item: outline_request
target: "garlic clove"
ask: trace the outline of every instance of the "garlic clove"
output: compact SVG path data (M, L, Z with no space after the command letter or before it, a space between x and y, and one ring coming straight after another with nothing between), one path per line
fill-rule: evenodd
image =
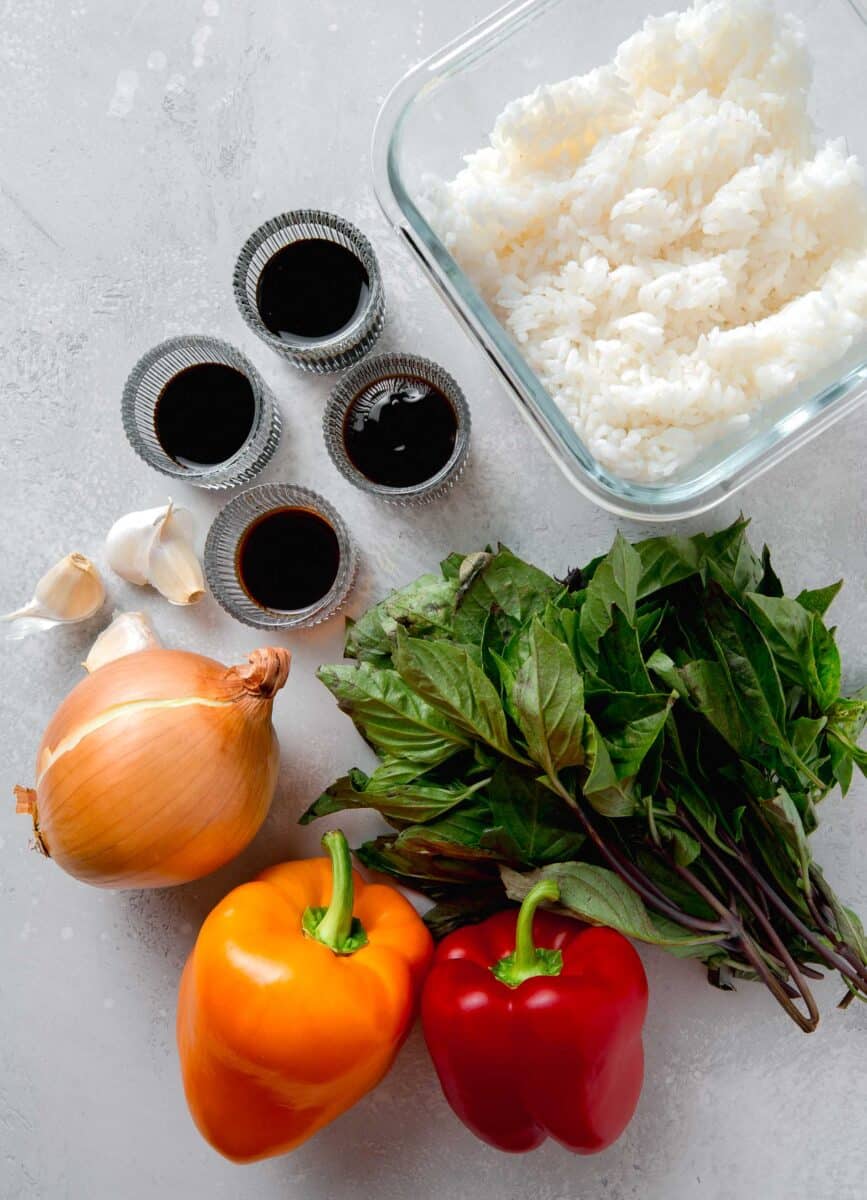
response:
M97 637L83 664L84 668L90 673L111 662L128 654L161 647L161 642L155 632L148 616L142 612L114 612L112 621Z
M176 508L170 499L167 504L157 508L129 514L116 521L109 533L106 544L107 557L112 569L128 581L140 585L150 584L173 604L184 605L196 602L204 595L205 586L201 566L192 546L193 519L188 510Z
M148 584L147 569L150 546L156 529L172 506L171 499L168 504L151 509L130 513L118 519L111 528L106 540L106 554L109 564L114 571L127 581L142 586Z
M148 561L148 580L172 604L185 605L194 603L201 599L206 589L201 566L191 544L192 521L186 510L176 510L170 505L152 543Z
M105 601L105 588L97 569L89 559L77 552L66 556L48 570L37 583L32 600L20 609L0 617L0 621L12 623L7 635L8 640L18 640L34 632L40 632L61 623L73 623L85 620L96 613Z

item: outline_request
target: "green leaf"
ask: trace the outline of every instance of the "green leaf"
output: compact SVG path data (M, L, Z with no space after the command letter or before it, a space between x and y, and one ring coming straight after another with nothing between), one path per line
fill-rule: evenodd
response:
M405 844L397 845L399 835L386 835L364 843L353 853L364 866L390 875L408 887L421 889L427 894L441 894L445 890L477 881L489 883L496 878L496 865L493 860L483 856L465 857L436 853Z
M655 675L671 691L676 692L681 699L689 699L689 693L688 688L674 662L663 650L657 649L648 659L646 665L648 671Z
M617 606L631 626L635 624L638 587L642 572L642 563L639 554L618 532L611 550L595 571L586 591L586 597L580 612L579 625L582 636L592 649L596 651L600 639L612 624L612 609Z
M514 679L511 695L514 718L526 742L530 755L554 781L563 768L580 764L584 757L582 741L584 714L583 681L568 647L545 629L538 618L533 618L529 630L527 654Z
M427 823L409 826L400 832L394 844L397 850L415 853L442 854L461 859L494 858L493 853L481 845L482 836L491 823L491 812L486 802L474 800L454 808L441 817Z
M630 625L626 617L617 607L611 612L611 624L599 640L597 672L612 689L625 692L650 693L654 691L643 659L637 628Z
M305 812L300 819L300 824L307 824L317 818L349 809L372 809L378 812L388 821L410 824L422 823L439 818L488 784L489 779L480 779L467 787L459 782L441 785L416 778L408 782L395 777L401 773L390 769L383 774L381 767L370 778L357 769L334 782Z
M867 698L859 694L853 697L840 699L828 710L828 741L834 773L845 793L851 781L852 763L856 764L863 773L867 776L867 752L858 746L858 740L867 722Z
M423 920L435 941L439 941L452 932L467 925L478 924L506 906L506 898L502 886L499 882L494 885L479 884L457 891L451 898L442 900L424 914Z
M693 539L675 536L644 539L634 547L641 560L641 573L638 589L638 599L643 599L672 586L699 572L701 557L699 548Z
M598 730L602 735L617 777L621 779L636 775L646 757L662 733L674 700L673 695L658 693L643 695L619 692L612 692L607 694L595 695L592 702L592 715Z
M801 684L816 701L823 712L839 695L841 672L840 659L836 644L819 617L794 600L784 597L769 597L756 594L747 594L746 601L750 612L767 640L781 670L789 679Z
M709 570L726 585L726 591L745 591L744 583L761 576L761 566L749 546L747 539L748 520L741 517L729 526L711 535L698 534L695 539L704 568Z
M467 647L446 642L415 639L398 630L395 643L394 662L401 678L408 687L430 705L434 706L450 723L509 757L524 761L509 741L505 716L496 689L475 661Z
M632 816L636 809L637 799L632 777L620 778L615 768L605 740L588 714L585 718L584 734L585 766L588 773L582 788L583 794L592 807L602 815L613 819Z
M491 810L492 828L482 836L482 846L495 851L504 861L537 865L575 857L586 839L577 826L577 820L564 801L527 774L503 762L497 769L485 793Z
M450 581L459 582L460 568L466 557L463 553L453 552L440 562L440 567L443 578Z
M389 665L395 630L399 624L414 635L424 637L450 637L458 586L456 580L449 580L427 573L406 586L392 593L382 602L369 610L347 630L344 651L346 657L371 662L377 665Z
M764 816L774 827L798 864L805 889L810 890L809 872L811 857L800 815L792 799L784 789L780 789L773 798L762 803L761 810Z
M460 593L454 621L454 639L465 644L480 645L486 617L495 607L515 624L523 623L544 609L548 602L562 591L562 586L538 568L521 560L505 547L501 547L494 556L488 556Z
M406 758L430 766L438 764L470 746L471 741L461 729L424 700L393 670L379 668L364 662L356 665L321 666L316 674L336 698L341 709L350 715L362 735L380 754Z
M754 743L754 738L749 723L745 720L737 701L728 671L720 662L698 660L686 664L676 672L686 690L687 699L711 724L730 746L739 754L748 755Z
M589 924L607 926L637 940L662 946L712 943L717 938L707 935L699 936L651 916L640 897L615 873L605 868L586 863L563 862L521 875L507 867L501 867L500 872L508 897L520 902L538 881L554 878L560 889L560 906Z
M841 579L823 588L802 590L795 599L802 607L822 618L843 586L843 580Z
M755 735L786 753L791 750L784 731L786 712L785 699L772 653L758 628L741 609L731 603L722 603L718 597L709 607L706 614L719 660L727 672L732 692L745 722Z
M682 829L672 826L662 825L662 831L665 838L673 843L674 860L678 866L688 866L701 855L701 844L693 837Z

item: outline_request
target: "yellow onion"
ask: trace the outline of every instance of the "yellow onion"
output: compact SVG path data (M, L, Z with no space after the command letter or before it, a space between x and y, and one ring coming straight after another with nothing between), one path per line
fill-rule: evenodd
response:
M291 654L284 648L254 650L246 664L230 667L191 652L151 648L110 661L80 682L58 708L44 735L37 757L35 789L16 788L17 810L32 815L37 847L73 876L92 884L110 888L167 886L189 881L216 869L238 854L256 834L270 806L278 774L279 746L271 722L272 699L287 679Z

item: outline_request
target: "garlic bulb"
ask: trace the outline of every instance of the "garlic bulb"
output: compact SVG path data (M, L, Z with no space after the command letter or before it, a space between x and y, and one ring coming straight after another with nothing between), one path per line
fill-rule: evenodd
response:
M166 505L157 508L131 513L119 519L110 529L106 543L107 558L112 569L129 582L142 586L148 583L173 604L184 605L195 603L203 597L205 588L201 566L192 546L193 519L188 510L175 507L170 499Z
M254 650L245 664L229 667L195 653L154 648L122 656L86 676L68 695L49 722L37 755L35 787L16 787L17 811L31 816L37 847L77 879L106 888L157 887L183 883L209 873L238 854L256 834L269 808L277 780L280 747L270 719L274 697L287 680L291 656L284 647Z
M99 634L82 666L90 673L124 655L148 649L159 648L161 643L153 628L148 616L142 612L114 612L111 624Z
M41 631L63 623L73 623L85 620L95 614L106 599L104 584L94 564L82 554L72 552L50 568L38 581L31 601L16 611L0 616L0 621L12 623L12 627L6 635L9 640L18 640L31 633Z

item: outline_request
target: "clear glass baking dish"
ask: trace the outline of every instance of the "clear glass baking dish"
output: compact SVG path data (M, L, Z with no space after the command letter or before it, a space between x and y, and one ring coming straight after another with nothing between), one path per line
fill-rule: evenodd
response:
M618 44L641 26L645 16L687 6L688 0L513 0L412 70L391 91L380 112L373 137L372 158L376 194L390 222L419 259L438 290L502 376L525 418L576 488L607 509L627 517L657 520L682 518L708 510L851 411L867 396L867 337L857 343L843 361L756 413L745 428L710 446L678 474L661 484L642 484L615 477L591 456L506 331L445 247L423 214L423 198L430 178L451 179L463 165L463 156L485 144L495 120L506 104L542 84L568 78L611 60ZM867 166L867 3L863 0L778 0L778 7L799 16L806 27L813 68L810 110L820 137L846 137L849 149Z

